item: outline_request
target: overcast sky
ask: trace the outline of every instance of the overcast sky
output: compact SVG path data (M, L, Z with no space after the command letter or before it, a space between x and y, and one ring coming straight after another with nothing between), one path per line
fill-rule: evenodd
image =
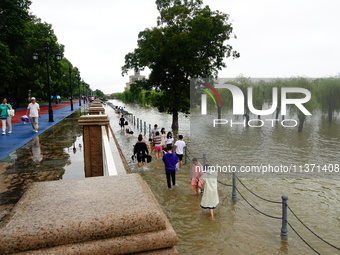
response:
M220 78L242 76L257 78L262 77L288 77L297 76L316 77L335 76L340 73L340 14L340 0L319 1L315 0L287 0L283 1L263 0L203 0L205 5L209 5L212 10L217 10L229 14L237 39L228 42L242 55L239 59L226 59L227 68L219 72ZM136 48L138 33L146 28L155 27L158 14L154 0L32 0L31 12L44 22L51 23L59 43L65 45L65 57L71 61L73 65L79 68L82 78L91 85L92 90L99 89L105 93L119 92L124 90L125 83L128 82L128 76L121 77L121 68L124 64L124 56Z

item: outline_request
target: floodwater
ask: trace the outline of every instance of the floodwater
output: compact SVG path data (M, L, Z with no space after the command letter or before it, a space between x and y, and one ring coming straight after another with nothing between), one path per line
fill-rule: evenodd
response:
M140 132L134 126L134 134L127 137L118 125L118 117L108 105L105 110L109 116L114 132L132 171L140 174L149 185L160 205L169 219L179 237L178 252L182 254L316 254L288 227L288 242L282 242L280 238L281 220L271 218L259 213L247 204L246 199L257 209L269 215L281 217L281 204L268 203L252 195L238 182L238 189L244 197L243 199L238 192L236 202L231 201L232 188L223 184L231 184L230 174L218 174L220 203L215 210L215 220L209 219L208 212L200 208L201 196L196 196L190 185L190 164L184 166L176 175L178 185L168 190L162 160L154 160L145 167L139 169L131 158L133 146ZM239 127L235 130L221 129L212 130L208 124L214 116L209 116L198 126L190 127L191 122L196 120L194 111L190 119L183 114L180 115L180 129L178 133L183 135L189 147L189 158L198 157L205 153L210 164L221 164L250 165L262 163L281 164L300 164L308 162L321 163L339 163L340 154L339 120L335 119L333 124L325 123L321 117L308 120L302 133L280 128L247 129ZM20 197L33 181L40 181L84 178L81 128L77 124L78 118L86 111L83 109L73 114L21 148L0 162L0 205L2 222L6 220L6 215ZM248 188L260 196L270 200L281 201L281 195L288 195L288 205L307 226L326 241L339 247L340 233L340 180L333 172L332 176L280 176L252 177L242 176L241 180ZM147 129L157 123L159 127L165 127L166 131L170 131L171 123L171 115L160 113L155 109L123 104L119 101L111 100L114 105L124 105L126 110L147 123ZM288 211L288 221L309 244L321 254L340 254L339 250L329 246L308 231Z
M288 229L288 241L281 241L280 234L282 223L280 219L271 218L257 212L237 193L237 202L231 202L232 188L223 184L231 184L231 175L220 173L218 178L220 202L215 211L215 220L210 219L207 211L200 208L201 196L196 196L190 185L190 163L182 168L176 175L178 185L171 189L167 188L162 160L156 160L139 170L131 158L133 145L136 141L139 133L145 133L134 129L134 136L127 136L119 128L117 115L110 114L111 124L132 171L140 174L149 185L179 237L178 251L183 254L316 254L294 232L289 226ZM195 111L189 116L194 119L190 121L184 114L180 116L180 128L178 134L182 134L189 147L189 158L197 157L202 159L203 152L210 164L214 164L255 165L262 163L276 165L315 163L336 165L340 163L340 120L335 120L331 125L319 116L315 119L308 119L302 133L297 133L297 129L285 129L281 127L252 129L239 127L233 130L225 127L213 130L209 125L214 118L212 114L208 115L203 123L195 124ZM340 172L334 172L329 175L318 173L309 173L278 175L251 176L241 175L241 180L246 187L260 196L272 201L280 202L283 194L288 195L288 205L304 224L329 243L339 247L340 233ZM147 129L155 124L170 131L171 123L171 115L159 113L155 109L123 104L119 101L111 100L114 105L125 106L125 110L146 122ZM288 221L297 232L320 254L340 254L340 251L326 244L311 233L288 211ZM282 217L282 205L264 201L254 196L238 182L238 189L244 197L252 206L270 216Z

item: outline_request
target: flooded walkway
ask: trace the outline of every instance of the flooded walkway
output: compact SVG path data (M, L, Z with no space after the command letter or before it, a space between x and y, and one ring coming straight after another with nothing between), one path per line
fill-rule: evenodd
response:
M207 211L200 208L201 196L196 196L191 188L190 165L184 166L176 175L176 181L178 185L171 189L167 188L163 162L155 159L154 153L152 153L154 161L139 170L136 165L131 159L133 145L136 141L139 133L135 126L133 136L126 136L124 132L120 130L117 114L110 114L111 125L132 171L140 174L146 180L169 219L180 239L177 249L182 254L269 254L315 254L289 227L288 242L280 240L281 220L266 217L251 208L239 194L237 202L231 202L232 188L223 184L231 185L231 175L219 175L219 189L220 202L215 211L215 220L210 219ZM339 180L321 179L310 179L248 178L243 181L251 190L272 200L280 202L282 194L287 194L289 198L289 204L310 227L333 244L337 244L340 237L340 221L338 217L340 210L339 204L340 184ZM154 108L145 108L135 105L126 105L112 99L112 104L125 106L126 111L147 122L147 126L157 124L160 128L165 127L166 131L170 131L171 115L157 112ZM296 225L298 231L302 233L307 240L323 254L338 254L337 250L324 244L300 225L299 225L290 212L288 220ZM278 204L273 205L261 202L244 188L240 186L240 190L247 200L266 213L281 217L282 205ZM189 143L190 158L203 156L190 150L189 127L189 119L184 115L180 115L180 127L179 134L183 134L185 142ZM209 150L214 144L207 143L205 150L210 158L214 156L213 150ZM240 153L240 157L246 152Z
M231 187L223 185L231 183L230 176L219 176L219 191L220 203L215 211L215 221L210 220L207 211L200 208L201 196L196 196L190 185L190 165L183 166L176 176L178 185L171 189L167 188L162 160L156 160L153 153L153 161L145 167L138 169L135 162L131 159L133 145L136 141L139 131L134 128L134 134L127 136L120 130L117 114L106 105L106 112L109 116L111 125L132 172L139 173L149 185L155 196L174 228L180 240L177 248L180 254L288 254L315 254L289 229L288 242L281 242L280 235L281 221L265 217L254 210L239 196L237 203L231 202ZM77 123L79 116L85 113L85 109L81 109L38 136L38 140L33 140L0 161L0 201L1 223L5 222L6 216L16 202L33 181L40 181L84 178L81 129ZM307 223L313 229L330 242L336 244L340 238L339 200L340 184L338 180L320 179L261 179L248 179L244 182L254 191L275 200L279 200L283 192L289 196L289 203ZM126 105L125 110L132 113L147 123L152 125L157 123L159 127L165 127L166 131L170 131L171 115L160 113L153 108L144 108L133 105ZM247 194L246 198L255 203L258 208L270 214L281 216L281 205L275 206L268 206L256 201L252 195ZM337 251L324 245L314 237L307 233L303 232L310 242L323 254L339 254ZM184 115L180 115L180 128L179 133L184 135L184 139L190 147L189 132L190 134L189 119ZM118 106L123 104L118 101L111 101ZM189 157L196 156L201 157L192 151ZM299 232L304 228L298 227Z

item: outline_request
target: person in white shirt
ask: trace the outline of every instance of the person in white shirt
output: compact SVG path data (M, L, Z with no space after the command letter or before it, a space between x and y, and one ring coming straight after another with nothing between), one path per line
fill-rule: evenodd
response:
M179 140L176 141L174 145L174 150L179 159L179 167L181 168L183 163L182 162L184 150L184 147L186 147L186 143L183 140L183 136L181 135L178 136Z
M35 97L33 97L31 98L31 102L28 106L26 114L30 119L33 130L33 132L38 132L38 119L40 116L40 107L38 103L36 103L36 101Z
M172 136L172 133L170 132L167 133L166 142L166 146L168 150L172 150L174 144L174 140Z

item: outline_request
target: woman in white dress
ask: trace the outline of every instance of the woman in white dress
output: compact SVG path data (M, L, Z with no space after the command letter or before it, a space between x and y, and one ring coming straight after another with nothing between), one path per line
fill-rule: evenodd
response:
M204 184L204 191L200 206L204 209L209 209L209 212L212 219L214 219L214 211L213 211L219 203L219 199L217 187L217 177L218 173L215 171L210 169L209 165L205 165L204 168L203 172L204 172L203 178Z

